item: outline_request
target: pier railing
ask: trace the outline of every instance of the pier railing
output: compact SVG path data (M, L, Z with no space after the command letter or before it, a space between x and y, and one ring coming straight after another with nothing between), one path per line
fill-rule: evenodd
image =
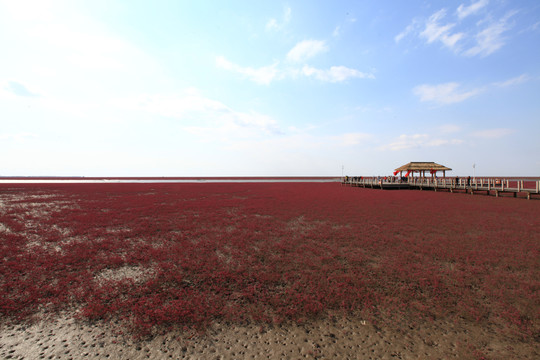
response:
M519 195L530 199L532 195L540 195L540 178L529 178L525 179L515 178L435 178L409 177L410 178L391 177L347 177L342 178L341 185L347 185L361 187L384 189L408 189L446 190L451 192L484 193L497 196L507 193L516 197Z

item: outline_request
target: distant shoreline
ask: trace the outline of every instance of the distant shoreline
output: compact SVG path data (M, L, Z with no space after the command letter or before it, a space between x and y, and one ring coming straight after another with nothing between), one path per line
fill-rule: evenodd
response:
M160 177L137 177L107 176L103 177L91 176L88 177L84 176L0 176L0 184L19 183L206 183L212 183L227 182L236 183L247 182L251 183L262 182L341 182L341 176L203 176L181 177L170 177L166 176ZM476 179L489 179L526 180L533 180L540 179L540 176L477 176ZM454 178L457 176L461 178L465 178L469 175L458 175L454 176L447 176L447 178ZM378 176L363 176L367 178L372 178Z
M9 183L211 183L228 182L235 183L248 182L252 183L257 182L339 182L342 178L337 176L331 177L323 177L319 176L307 177L287 177L283 176L267 177L75 177L31 176L25 177L18 176L14 177L0 177L0 183L8 184Z

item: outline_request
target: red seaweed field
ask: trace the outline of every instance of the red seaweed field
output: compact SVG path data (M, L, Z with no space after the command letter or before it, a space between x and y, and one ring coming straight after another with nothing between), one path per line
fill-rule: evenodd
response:
M102 320L118 324L129 333L144 335L176 329L203 329L213 321L268 324L299 323L337 314L360 317L376 324L391 324L403 319L426 322L437 320L463 321L492 326L502 333L538 342L540 331L540 201L421 191L386 191L346 187L336 183L267 183L147 184L0 184L0 313L2 318L20 321L46 315L65 313L86 321Z

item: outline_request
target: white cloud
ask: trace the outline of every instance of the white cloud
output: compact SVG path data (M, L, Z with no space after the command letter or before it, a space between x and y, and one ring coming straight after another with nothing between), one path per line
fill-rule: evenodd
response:
M521 75L502 82L499 82L493 83L494 86L499 87L506 87L520 84L528 81L530 78L527 74L523 74Z
M513 11L508 13L498 21L489 25L475 35L476 45L463 52L463 54L467 56L486 56L491 54L498 50L505 45L505 39L502 35L512 27L508 22L509 18L517 13Z
M21 1L2 1L2 8L6 10L12 18L19 22L36 22L53 19L54 9L54 5L50 2L38 2L19 0Z
M207 98L201 95L197 89L190 88L181 93L165 94L141 95L135 98L127 98L117 99L112 103L116 106L127 110L147 112L181 120L194 120L198 122L209 122L209 126L204 126L188 127L194 131L210 131L210 129L239 128L248 128L257 132L261 132L269 134L280 134L281 132L275 120L268 116L251 111L245 112L235 110L218 101Z
M515 131L514 129L504 128L496 128L492 129L489 129L478 131L471 134L475 137L476 137L488 139L498 139L514 133Z
M275 18L271 18L267 23L266 25L266 29L269 30L274 30L279 28L279 26L276 19Z
M374 135L366 133L355 132L353 133L346 133L339 136L334 137L335 140L340 144L344 146L352 146L361 144L366 142L372 139Z
M382 150L387 150L396 151L414 148L419 148L434 147L446 145L457 145L463 143L463 141L459 139L447 139L433 138L427 134L417 134L411 135L401 134L396 140L389 144L385 145L380 148Z
M7 2L7 7L10 17L17 20L17 25L22 33L26 34L32 41L49 46L51 53L56 53L73 65L87 69L123 69L126 65L125 58L133 58L141 55L137 49L121 38L107 31L103 26L68 6L62 6L49 2L34 2L17 1L15 2Z
M0 140L5 141L21 142L25 142L37 138L38 136L37 134L26 132L22 132L18 133L0 133Z
M147 55L132 43L113 32L103 23L88 15L74 2L38 1L30 1L20 0L2 2L2 8L8 20L5 24L9 31L19 44L16 53L22 53L26 52L40 55L32 62L32 68L39 68L41 72L63 74L69 71L80 71L82 76L86 70L112 70L117 74L123 72L136 71L139 75L141 67L147 70L156 68L151 57ZM60 81L67 80L61 77Z
M278 31L280 30L291 21L291 8L289 7L285 7L284 9L282 22L281 23L277 20L274 18L269 19L265 27L267 31Z
M457 15L459 19L463 19L471 15L476 13L481 9L487 5L488 5L489 1L490 0L480 0L468 6L463 5L462 3L457 9Z
M441 126L440 125L439 130L443 133L447 134L450 133L455 133L461 131L461 127L457 125L453 124L446 124Z
M287 7L284 8L283 20L285 24L289 23L291 19L291 12L292 14L291 8L287 6Z
M530 26L525 30L523 31L535 31L540 28L540 21Z
M488 6L489 0L479 0L467 6L462 3L455 12L454 21L447 20L447 10L443 8L435 12L428 18L423 20L416 18L400 33L393 38L397 44L405 37L411 34L425 40L427 44L431 44L439 42L445 47L452 50L457 54L465 56L487 56L495 52L501 48L506 44L506 39L503 35L513 27L508 20L518 12L514 10L508 11L503 17L495 21L492 20L492 14L486 15L477 22L475 27L468 26L464 19L474 16L478 16L482 9Z
M435 102L441 104L449 104L461 102L469 98L478 94L483 90L479 89L475 89L468 91L459 91L458 89L460 85L454 82L436 85L431 85L425 84L417 86L413 89L413 93L420 98L420 101L425 102Z
M362 105L354 108L354 110L359 112L366 113L389 113L393 112L393 111L392 107L388 106L381 107L377 107L366 105Z
M247 112L243 112L235 111L229 108L228 115L232 122L240 126L253 128L262 130L269 134L279 135L283 133L279 128L275 120L269 116L257 113L253 111Z
M520 84L530 80L530 78L526 73L521 75L501 82L490 83L492 84L479 88L477 88L467 91L459 91L460 84L455 82L446 83L437 85L431 85L425 84L417 86L413 89L413 93L420 98L420 101L425 102L435 102L443 105L462 102L469 98L494 88L498 88L507 87Z
M188 113L201 112L215 112L226 111L227 107L220 102L212 100L202 97L196 89L186 89L185 92L165 95L165 94L150 95L146 94L133 98L128 98L116 99L113 103L118 106L130 110L145 111L167 117L178 118L184 118Z
M374 75L369 73L365 73L358 70L342 66L333 66L326 70L319 69L306 65L303 66L301 70L293 68L285 70L280 70L277 62L272 65L260 68L242 67L229 61L223 56L216 57L216 66L231 71L244 75L251 80L260 84L269 85L273 80L282 79L286 77L295 78L299 75L311 76L321 81L335 83L344 81L350 78L367 78L374 79Z
M311 58L321 53L328 51L328 47L326 45L324 41L318 40L304 40L295 45L287 54L287 60L293 62L302 62Z
M95 101L86 98L82 100L69 99L49 93L38 87L33 85L29 86L26 82L14 81L6 81L4 87L0 81L0 99L6 99L11 102L17 102L33 109L45 112L54 111L57 115L66 114L70 116L71 122L75 122L76 119L89 118L89 113L97 107Z
M275 79L279 76L280 72L277 68L278 63L277 62L271 65L258 68L247 67L243 67L239 65L233 63L229 61L223 56L218 56L216 59L216 65L220 68L231 71L239 73L245 76L251 80L257 83L267 85L271 83Z
M96 31L91 33L84 31L74 29L63 24L48 24L43 27L35 27L31 32L32 37L39 38L53 46L62 49L69 49L70 53L66 58L74 64L84 68L94 68L101 69L105 68L114 69L122 69L125 65L120 59L124 53L132 53L136 51L129 44L117 37L107 34L96 29Z
M400 34L396 35L394 39L396 43L400 42L403 38L412 33L417 29L418 25L419 25L417 20L415 19L413 19L413 20Z
M184 130L197 136L197 141L210 142L217 141L221 143L225 143L229 146L237 141L272 138L279 134L278 138L282 134L275 122L271 117L253 112L239 112L231 110L223 114L216 114L211 112L201 113L205 116L212 119L200 125L188 126L183 127Z
M407 135L403 134L398 137L398 139L391 143L382 147L383 149L396 151L401 150L418 147L425 143L428 138L428 134L421 134Z
M448 32L455 24L449 24L445 26L440 26L438 22L445 17L446 13L446 9L442 9L437 12L431 15L429 19L426 22L424 31L420 33L420 36L427 38L427 42L430 43L435 41L439 39L443 34Z
M306 76L313 76L319 80L327 82L333 82L333 83L345 81L349 78L369 78L373 79L375 77L371 74L361 72L355 69L348 68L344 66L333 66L327 70L323 70L312 67L305 65L302 69L302 73Z
M433 42L438 41L442 42L447 48L453 49L456 45L456 43L465 35L462 33L456 33L452 34L451 29L457 24L453 23L449 23L445 25L441 25L439 22L446 16L446 9L442 9L435 13L426 21L425 28L419 35L424 38L426 38L428 44Z
M426 147L434 147L448 145L458 145L464 143L464 141L460 139L440 139L436 138L428 141L423 145Z

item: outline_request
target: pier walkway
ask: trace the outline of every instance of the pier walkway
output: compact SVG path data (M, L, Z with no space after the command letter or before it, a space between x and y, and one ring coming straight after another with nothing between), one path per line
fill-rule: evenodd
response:
M540 178L534 178L523 179L513 178L481 178L471 179L469 184L467 178L434 178L411 177L404 180L398 177L388 177L384 178L376 177L343 177L341 183L348 186L390 190L393 189L411 189L440 191L459 192L473 194L483 194L497 196L501 196L505 195L530 199L534 196L540 198Z

